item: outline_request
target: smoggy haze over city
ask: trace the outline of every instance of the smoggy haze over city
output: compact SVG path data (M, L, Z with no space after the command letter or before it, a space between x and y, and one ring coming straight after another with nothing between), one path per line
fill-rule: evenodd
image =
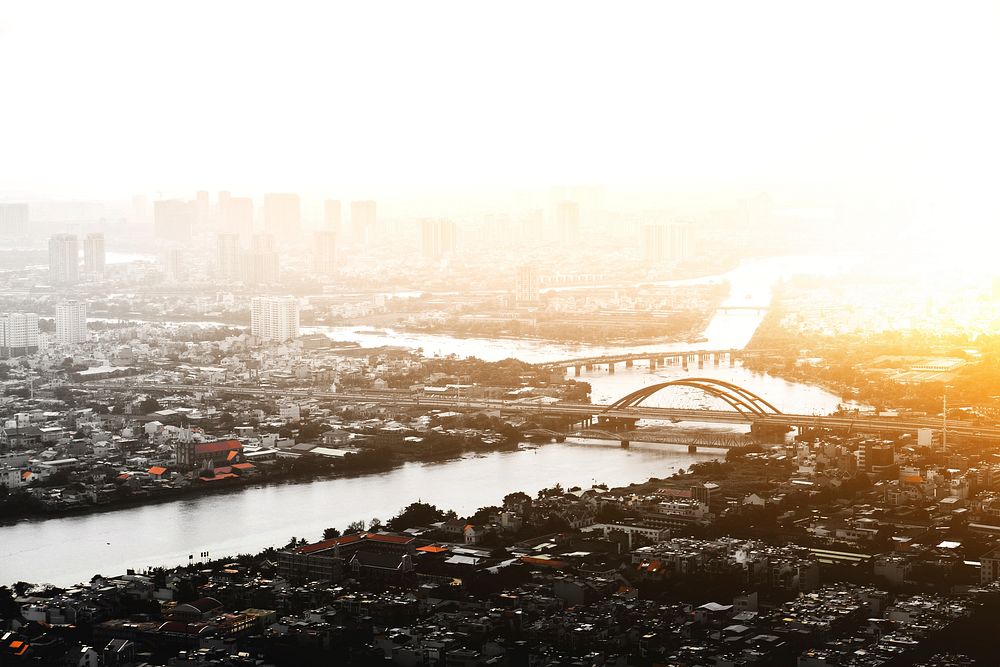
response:
M318 2L5 0L0 6L0 664L108 667L397 665L401 667L924 666L995 665L1000 598L1000 98L1000 4L993 2Z

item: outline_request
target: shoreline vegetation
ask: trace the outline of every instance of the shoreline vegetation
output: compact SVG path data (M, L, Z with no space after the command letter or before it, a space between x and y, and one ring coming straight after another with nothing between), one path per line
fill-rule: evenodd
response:
M460 442L444 442L409 457L397 451L387 456L385 452L372 449L362 450L337 460L314 457L295 459L285 468L278 470L266 470L255 475L228 480L210 481L192 481L190 485L177 487L173 486L131 494L120 491L97 503L81 503L70 506L48 508L40 501L23 492L0 497L0 526L12 524L23 520L43 520L68 516L101 513L213 494L237 492L250 488L282 484L306 483L319 480L357 477L388 472L409 463L440 463L471 454L516 450L520 444L520 434L493 444L456 439Z

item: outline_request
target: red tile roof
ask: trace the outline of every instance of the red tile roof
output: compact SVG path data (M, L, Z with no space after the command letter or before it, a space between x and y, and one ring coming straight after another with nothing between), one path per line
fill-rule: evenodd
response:
M361 534L353 534L325 540L300 547L294 550L298 553L307 554L327 550L339 545L350 544L361 540L365 536Z
M402 536L370 533L361 533L342 536L299 547L295 551L302 554L314 553L340 546L355 543L362 540L377 542L396 544L409 544L413 542L415 538L406 536Z
M167 470L167 467L157 466L153 466L148 469L149 474L157 476L164 474Z
M233 450L241 451L243 447L242 443L238 440L232 439L218 441L198 443L195 444L195 454L205 454L227 452Z

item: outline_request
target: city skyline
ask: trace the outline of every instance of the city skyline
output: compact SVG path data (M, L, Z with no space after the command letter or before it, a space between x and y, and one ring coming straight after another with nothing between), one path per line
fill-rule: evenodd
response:
M993 82L1000 57L1000 3L977 0L950 5L906 2L722 2L296 3L10 0L0 17L0 419L0 664L108 667L391 665L401 667L832 667L966 667L997 664L993 633L1000 611L1000 202L1000 97Z

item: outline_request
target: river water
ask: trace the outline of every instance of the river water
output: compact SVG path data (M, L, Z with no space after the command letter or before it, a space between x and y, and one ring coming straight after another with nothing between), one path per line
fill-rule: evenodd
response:
M500 501L506 493L522 490L532 494L559 481L566 488L598 482L621 485L667 475L677 468L719 456L719 451L688 454L686 448L670 445L636 444L624 451L614 442L576 441L428 464L411 463L385 473L348 478L247 488L233 492L96 514L22 522L0 527L0 584L20 580L68 585L88 578L95 573L116 574L130 568L181 564L205 550L218 557L286 543L292 535L316 540L327 526L343 527L356 519L387 518L417 498L463 514ZM313 327L337 340L353 340L365 347L392 345L421 349L428 356L452 354L494 360L512 357L533 363L612 353L624 349L653 351L744 348L763 317L763 311L719 311L707 326L704 342L664 344L632 347L557 344L532 340L463 338L389 331L381 334L364 327ZM584 372L580 379L592 383L594 403L608 403L640 387L684 375L727 379L759 394L785 412L824 413L835 409L840 398L813 386L790 382L737 367L707 365L704 369L668 366L653 370L639 361L631 370L620 367L614 375L598 370ZM836 275L850 260L785 257L746 262L727 274L698 280L728 280L732 288L725 305L768 307L774 284L795 274ZM673 389L654 396L649 402L694 407L723 407L692 390Z
M265 486L104 513L22 522L0 528L0 584L20 580L68 585L90 578L94 573L115 574L156 565L179 565L204 551L219 556L258 551L268 546L285 544L292 535L316 540L327 526L343 528L353 520L388 519L405 505L419 499L467 516L480 507L499 503L505 494L520 490L533 494L558 482L566 488L604 483L614 486L665 476L694 462L715 459L721 452L708 450L690 455L683 446L637 443L625 451L614 442L578 440L513 451L470 456L441 463L408 463L393 471L358 477Z

